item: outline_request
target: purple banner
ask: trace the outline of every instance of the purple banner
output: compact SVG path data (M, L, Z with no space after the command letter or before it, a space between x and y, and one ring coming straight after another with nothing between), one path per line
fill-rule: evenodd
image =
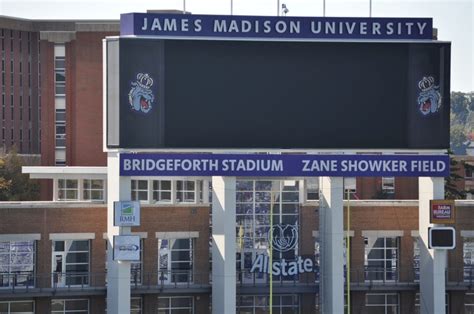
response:
M120 154L120 176L210 176L291 177L329 176L344 177L397 176L424 177L449 177L449 155L310 155L298 154L276 155L244 154Z
M259 38L292 39L359 39L382 40L432 40L432 18L366 18L344 17L295 17L208 15L171 14L128 13L121 15L121 36L131 35L142 36L194 37L217 38Z

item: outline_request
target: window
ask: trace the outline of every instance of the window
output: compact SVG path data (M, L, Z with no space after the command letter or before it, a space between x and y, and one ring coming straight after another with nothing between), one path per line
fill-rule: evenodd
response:
M158 314L183 314L187 313L191 314L194 313L193 308L193 297L158 297Z
M413 240L414 247L413 248L414 255L413 258L413 267L414 277L414 281L417 282L420 280L420 248L419 244L420 238L418 237L414 237Z
M53 254L52 261L53 285L61 287L70 286L81 286L89 284L89 246L90 248L89 240L63 240L59 241L53 241Z
M241 295L237 297L237 311L240 313L269 313L269 295ZM273 306L272 312L276 314L285 313L299 313L300 311L299 299L298 295L273 295Z
M131 262L131 284L134 285L140 285L142 284L143 270L143 250L144 246L143 239L140 239L141 243L140 244L140 260Z
M349 194L350 198L351 199L357 199L356 194L356 178L354 177L344 177L344 193L343 198L346 199L347 199Z
M393 177L382 177L382 197L391 198L395 197L394 196L395 190L395 178Z
M53 299L51 302L51 314L69 313L73 314L84 313L89 313L89 301L86 299Z
M395 314L399 313L399 295L396 293L390 293L386 294L380 293L366 293L366 306L369 313L376 313Z
M465 177L468 178L473 178L474 176L474 170L473 166L469 164L465 164Z
M399 245L399 237L365 237L365 281L395 281L398 277L398 267Z
M83 182L83 196L84 200L104 200L104 180L96 180L84 179Z
M143 203L162 204L196 204L198 201L203 202L202 192L203 194L203 182L199 180L171 180L167 179L163 180L158 179L152 180L145 180L131 179L131 186L132 194L131 196L132 200L138 200Z
M316 177L314 178L310 178L305 180L306 188L306 201L315 201L319 200L319 179L320 178Z
M56 96L64 96L65 94L66 76L65 78L66 73L65 64L65 57L61 57L57 56L55 58L55 92Z
M156 203L171 203L172 201L172 181L170 180L153 180L153 202Z
M142 314L142 298L140 297L132 297L131 300L131 309L130 314Z
M66 179L58 179L58 200L63 201L78 200L78 180Z
M273 225L291 225L298 230L299 222L300 203L299 196L299 181L291 180L280 181L278 180L237 180L236 185L236 234L237 248L236 257L239 276L238 280L243 283L266 283L270 277L264 273L250 273L252 263L259 254L268 255L271 211L273 214ZM274 261L278 261L284 258L288 262L294 261L298 254L298 240L293 237L290 240L295 244L294 247L285 252L273 251L273 257ZM274 280L292 281L296 280L299 275L289 275L285 276L274 276Z
M177 203L195 203L196 201L196 181L192 181L180 180L176 182L176 199Z
M24 314L34 314L34 302L32 301L3 301L1 302L0 303L0 313L5 314L15 313Z
M56 147L66 147L66 118L65 109L56 109L56 114L55 129L56 135L55 133L56 143Z
M145 202L148 201L148 181L146 180L131 180L132 200Z
M466 293L465 296L465 313L468 314L474 314L474 293Z
M464 275L464 281L467 282L473 282L474 280L474 237L464 237L463 240L463 253Z
M25 286L30 287L34 287L35 263L35 241L6 241L4 242L0 242L0 279L1 277L0 286L2 287Z
M168 284L171 283L190 283L193 279L193 239L187 238L183 239L158 239L159 261L159 279L160 283Z

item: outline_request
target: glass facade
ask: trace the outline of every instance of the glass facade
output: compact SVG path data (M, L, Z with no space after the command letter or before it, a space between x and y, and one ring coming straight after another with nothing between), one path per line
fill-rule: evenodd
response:
M159 262L158 260L159 268L159 281L165 284L176 283L192 283L193 279L193 239L185 238L183 239L158 239Z
M194 314L194 301L193 297L158 297L158 309L157 313L160 314L187 314L185 313Z
M1 287L25 286L30 287L34 286L35 282L35 262L36 258L35 253L35 241L7 241L3 242L0 242L0 283Z
M237 271L240 272L238 280L244 283L267 282L269 278L266 273L250 273L253 262L258 255L268 255L270 226L270 216L273 212L274 237L283 236L280 240L289 245L293 244L291 249L282 251L273 249L273 260L278 261L284 259L288 262L295 261L298 254L298 240L300 207L299 196L299 181L242 180L237 180L236 191L236 216L237 254L236 258L237 264ZM283 281L296 281L299 275L288 275L286 276L274 276L274 280ZM295 229L296 233L289 233L281 231L288 225ZM276 225L280 225L282 229L275 229Z
M57 287L72 286L83 286L89 284L90 256L90 240L64 240L62 241L53 241L52 271L53 273L53 286Z
M464 237L463 240L463 253L464 275L464 281L467 282L473 282L474 280L474 237Z
M394 281L398 279L399 249L399 237L365 237L365 259L364 263L365 267L365 281Z
M237 314L252 314L269 313L269 295L242 295L237 297ZM274 295L272 302L272 313L277 314L296 314L300 313L300 304L298 295Z
M399 301L399 297L398 293L367 293L366 296L366 303L365 301L367 312L365 313L372 314L399 314L400 308Z
M51 302L51 314L82 314L89 313L89 301L86 299L53 299Z
M0 313L5 314L11 314L15 313L20 314L34 314L34 301L0 301Z

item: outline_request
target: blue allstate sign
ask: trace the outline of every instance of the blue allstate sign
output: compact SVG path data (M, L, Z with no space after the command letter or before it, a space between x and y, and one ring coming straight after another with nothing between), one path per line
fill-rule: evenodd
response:
M121 36L131 35L138 36L181 37L243 39L261 38L274 39L354 39L377 40L432 40L432 18L366 18L344 17L294 17L207 15L173 14L130 13L121 15Z

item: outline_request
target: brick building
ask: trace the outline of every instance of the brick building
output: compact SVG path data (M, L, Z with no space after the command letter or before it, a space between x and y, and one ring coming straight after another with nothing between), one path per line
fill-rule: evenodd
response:
M32 21L1 17L0 22L2 33L2 81L5 98L3 105L5 113L2 126L6 133L2 144L8 150L13 143L21 143L20 152L42 154L42 167L30 167L23 170L33 178L44 180L43 202L0 203L0 268L2 279L0 293L0 313L106 313L107 189L106 155L102 147L102 38L118 33L118 21ZM210 242L211 218L210 177L190 178L132 178L130 199L142 202L142 225L131 229L133 233L140 236L142 245L141 260L132 264L131 283L132 313L209 313L212 298ZM351 219L348 235L350 240L351 313L415 313L419 312L418 178L379 177L375 178L345 178L344 187L351 200L345 200L345 218L350 207ZM268 249L268 240L264 235L268 224L270 203L262 195L276 192L275 208L281 209L274 219L299 225L299 243L292 253L312 258L319 264L319 188L317 179L267 180L243 178L237 181L236 220L238 249L237 254L237 313L268 313L269 277L250 272L251 262L257 254ZM449 313L474 313L474 202L457 200L457 247L448 254L446 306ZM274 308L275 313L319 313L320 274L317 269L313 275L279 276L273 280ZM31 121L25 117L30 106L32 112ZM31 86L26 84L26 72L31 78ZM31 102L25 103L26 95L31 95Z

